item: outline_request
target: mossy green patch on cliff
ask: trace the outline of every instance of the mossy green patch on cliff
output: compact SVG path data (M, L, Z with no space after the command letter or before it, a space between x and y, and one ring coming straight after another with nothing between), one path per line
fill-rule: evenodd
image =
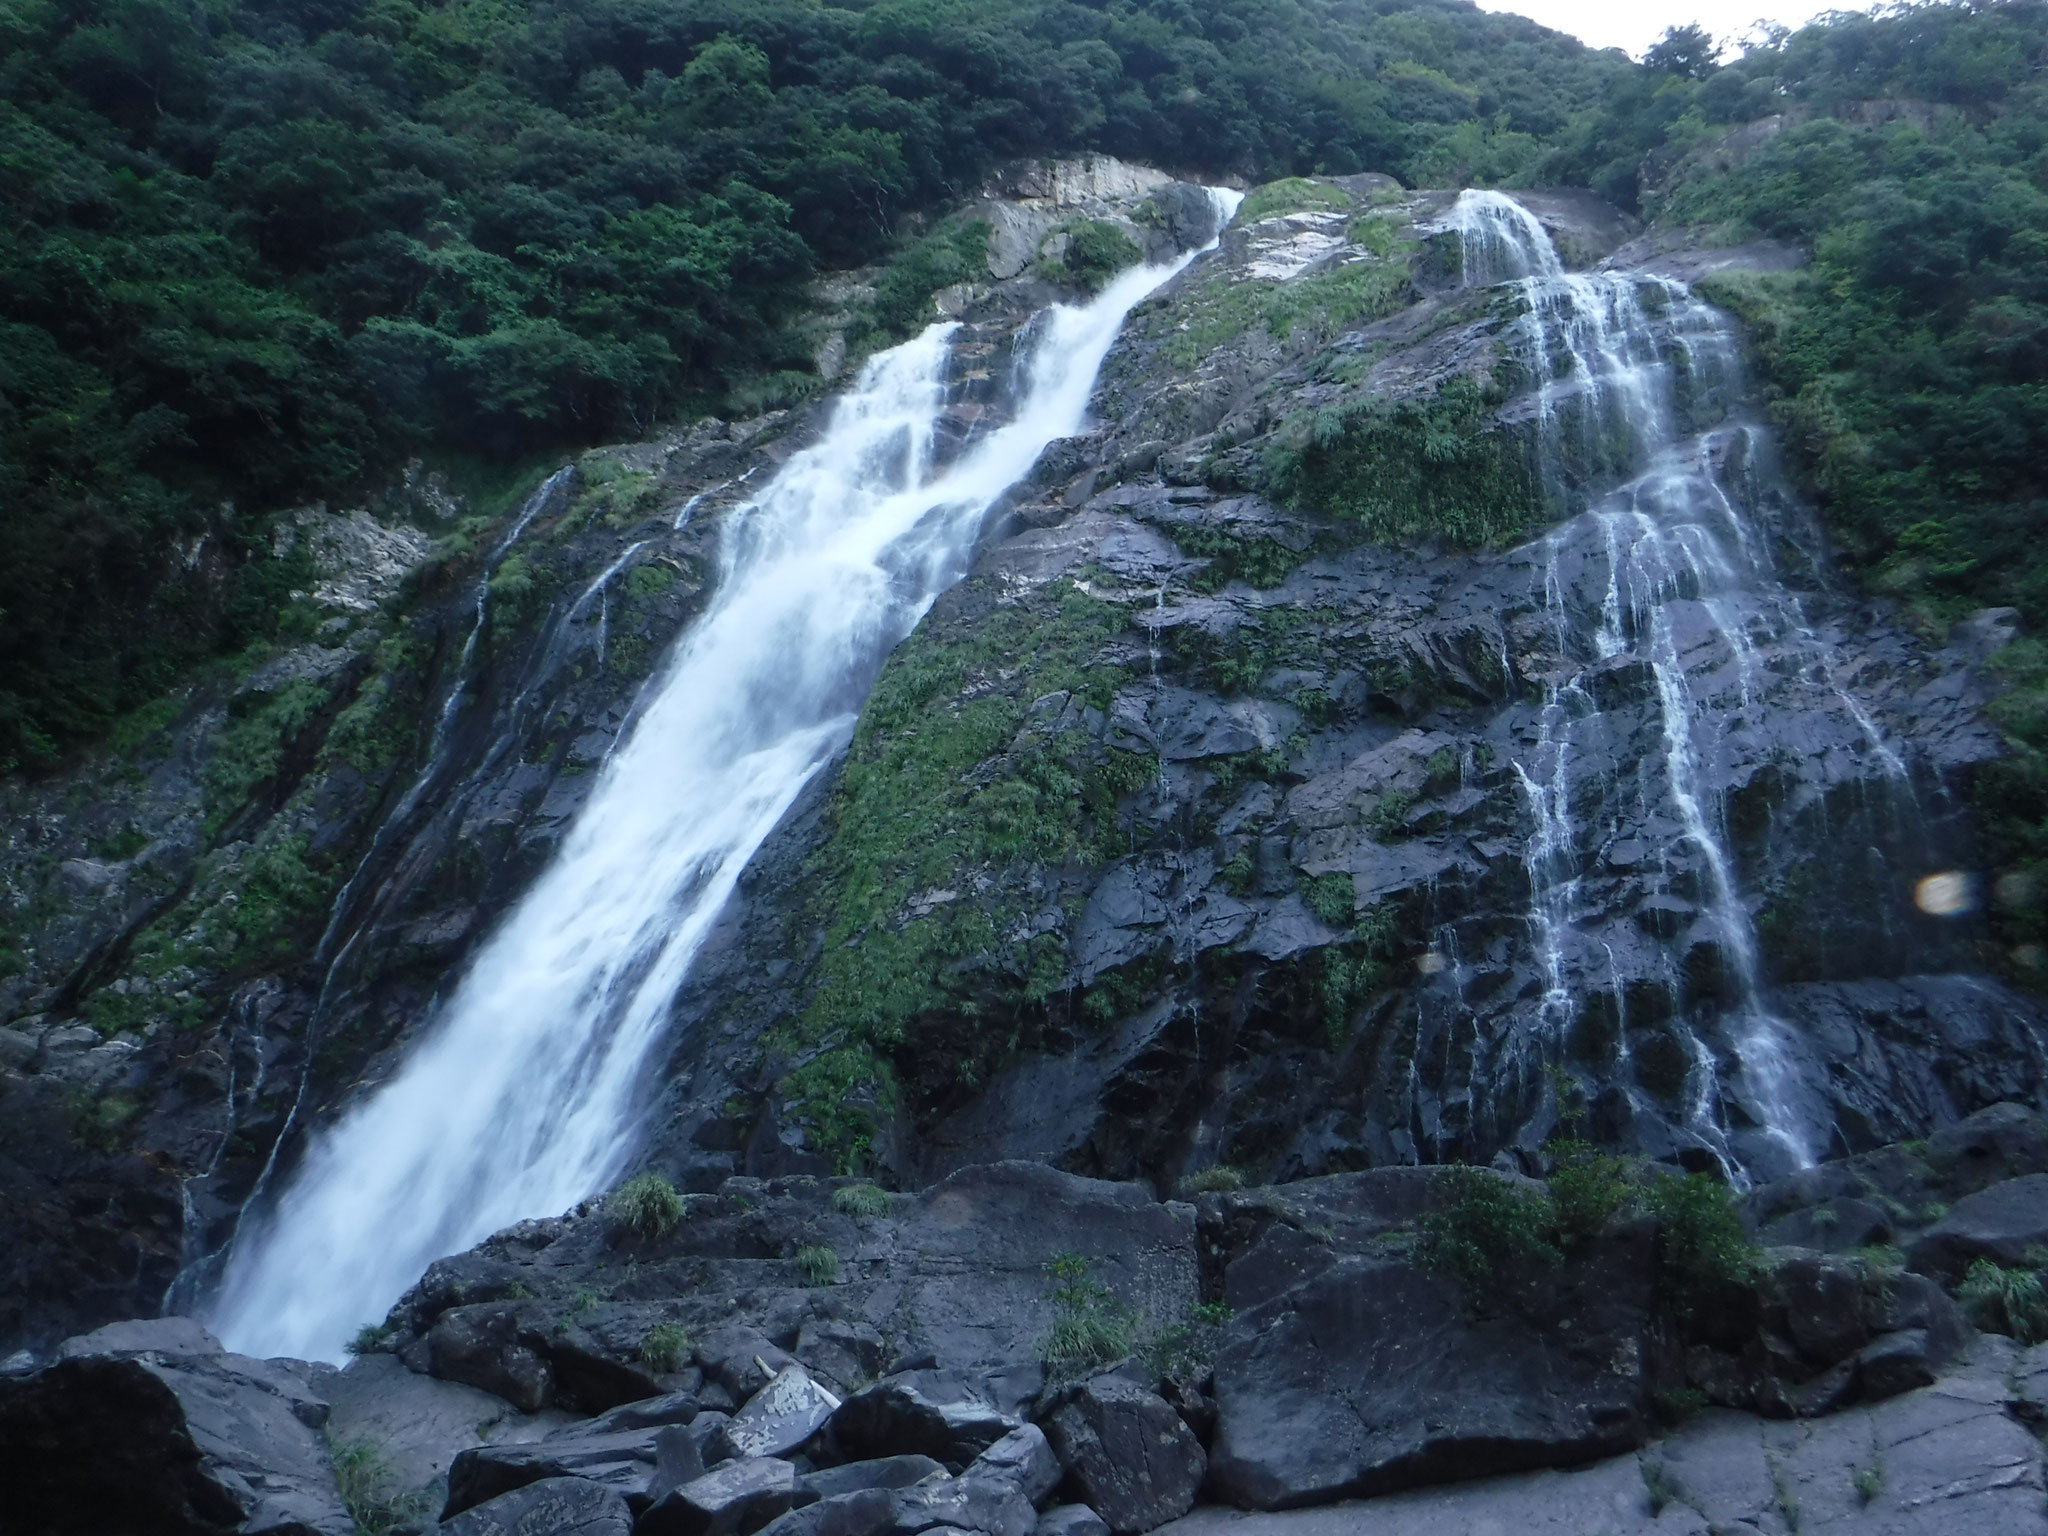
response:
M1393 313L1413 298L1406 252L1398 248L1388 257L1363 257L1327 271L1274 283L1225 270L1194 283L1174 301L1142 315L1143 334L1160 338L1163 355L1178 368L1193 368L1218 347L1258 327L1277 340L1287 340L1299 330L1315 338L1327 338L1355 325Z
M1066 243L1060 257L1039 262L1038 274L1052 281L1073 283L1090 293L1099 292L1115 275L1143 260L1143 252L1117 224L1102 220L1083 219L1065 229Z
M812 1002L771 1044L809 1059L783 1081L795 1115L843 1166L858 1165L879 1120L897 1102L899 1056L909 1063L920 1102L978 1083L1020 1044L1024 1015L1045 1006L1067 976L1064 943L1029 922L1046 896L1034 872L1099 862L1122 849L1118 804L1157 772L1150 757L1102 750L1086 732L1053 730L1070 702L1104 709L1123 673L1100 662L1101 651L1128 623L1127 611L1061 582L989 611L977 622L927 625L897 649L872 692L827 812L829 836L811 863L812 911L826 937Z
M228 724L217 735L211 759L203 773L209 830L215 830L255 792L278 775L286 753L304 734L328 703L330 691L322 684L306 679L293 679L269 693L237 701Z
M1204 524L1167 526L1166 532L1183 554L1209 560L1208 566L1188 577L1187 585L1197 592L1215 592L1237 580L1256 588L1274 588L1310 556L1307 550L1297 551L1269 536Z
M1485 420L1491 403L1486 387L1462 375L1447 382L1427 398L1390 402L1378 398L1304 415L1285 424L1266 457L1275 494L1294 507L1330 514L1358 525L1368 539L1401 544L1435 535L1468 547L1509 540L1525 531L1542 516L1543 499L1520 448L1506 432Z
M1328 182L1299 177L1288 177L1261 186L1246 196L1238 210L1235 222L1241 225L1284 214L1305 211L1347 211L1355 206L1357 200L1343 188Z

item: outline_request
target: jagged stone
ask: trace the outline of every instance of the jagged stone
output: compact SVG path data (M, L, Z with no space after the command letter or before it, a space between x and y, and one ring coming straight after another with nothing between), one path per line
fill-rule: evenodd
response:
M1056 1455L1045 1432L1037 1425L1025 1424L991 1445L961 1474L963 1478L1009 1487L1035 1506L1043 1503L1059 1484L1062 1474L1061 1459Z
M897 1514L895 1501L885 1488L866 1488L826 1497L779 1516L763 1528L763 1536L875 1536L893 1526Z
M1908 1260L1912 1268L1951 1283L1959 1281L1973 1261L1986 1258L2003 1265L2019 1265L2031 1251L2048 1245L2048 1173L2036 1173L1994 1184L1961 1200L1910 1247Z
M433 1375L463 1383L497 1394L524 1411L535 1412L548 1405L554 1397L554 1370L546 1355L526 1338L525 1308L517 1303L488 1303L451 1308L437 1319L425 1338Z
M799 1491L819 1500L866 1489L896 1489L906 1487L930 1477L945 1475L944 1465L927 1456L911 1454L851 1462L806 1473L798 1481Z
M579 1477L604 1485L622 1497L637 1512L666 1490L703 1473L703 1460L689 1429L677 1424L603 1433L566 1433L528 1444L474 1446L458 1454L450 1466L444 1519L512 1490L547 1478Z
M789 1511L795 1495L795 1469L791 1463L773 1457L730 1461L701 1477L668 1492L647 1507L635 1528L635 1536L747 1536Z
M438 1536L631 1536L634 1518L626 1502L613 1489L578 1476L562 1476L543 1479L497 1496L441 1523Z
M1044 1417L1046 1434L1076 1493L1117 1533L1142 1533L1186 1513L1201 1486L1208 1463L1200 1442L1174 1409L1154 1393L1122 1378L1100 1375L1061 1393Z
M800 1364L790 1364L756 1392L720 1432L726 1453L737 1457L784 1456L805 1443L827 1422L840 1402L816 1384Z
M1036 1531L1038 1536L1110 1536L1108 1525L1093 1509L1084 1504L1067 1504L1046 1509L1040 1514Z
M0 1378L0 1523L39 1536L132 1531L162 1536L353 1536L355 1525L339 1497L325 1437L327 1406L282 1364L224 1352L204 1331L174 1319L112 1325L59 1349L64 1358L33 1374Z
M960 1375L931 1369L896 1374L847 1399L829 1421L835 1442L853 1456L922 1454L954 1466L962 1466L1020 1426L1018 1419L997 1409L976 1387Z
M1283 1226L1270 1227L1237 1264L1262 1273L1261 1300L1239 1312L1225 1330L1214 1368L1218 1420L1209 1473L1218 1496L1250 1508L1278 1509L1416 1484L1545 1465L1569 1465L1630 1448L1647 1436L1654 1302L1654 1234L1640 1223L1600 1240L1568 1266L1526 1277L1503 1276L1486 1314L1471 1314L1458 1286L1399 1259L1341 1253Z

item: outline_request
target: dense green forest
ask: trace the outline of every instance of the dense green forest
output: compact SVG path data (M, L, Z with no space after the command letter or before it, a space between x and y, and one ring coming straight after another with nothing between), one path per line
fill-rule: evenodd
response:
M642 432L698 409L743 409L802 394L810 363L794 326L813 274L914 251L919 222L1010 156L1094 148L1212 178L1382 169L1414 185L1591 185L1633 212L1804 243L1816 257L1806 274L1718 291L1752 321L1795 457L1854 568L1934 625L1990 600L2048 620L2048 567L2030 552L2048 453L2048 7L2037 0L1907 7L1765 39L1723 66L1701 37L1678 33L1641 64L1451 0L905 0L829 5L810 0L0 0L0 766L47 767L208 655L246 647L293 623L291 562L262 558L278 508L374 491L413 453L446 462L499 460ZM1783 130L1739 155L1717 148L1733 128L1770 118Z
M0 762L50 764L211 649L243 646L279 622L292 573L242 556L266 546L265 513L295 502L361 493L418 450L501 456L622 436L811 364L785 328L812 273L885 256L919 213L966 193L1002 158L1089 147L1215 176L1381 166L1425 182L1508 175L1595 103L1630 66L1526 23L1443 0L1221 0L1217 3L1037 0L424 0L0 0Z

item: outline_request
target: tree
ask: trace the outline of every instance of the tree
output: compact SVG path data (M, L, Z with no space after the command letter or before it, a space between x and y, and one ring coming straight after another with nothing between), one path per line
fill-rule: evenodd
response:
M1647 50L1642 61L1648 68L1678 75L1694 80L1703 80L1717 70L1722 47L1704 28L1695 23L1668 29L1661 40Z

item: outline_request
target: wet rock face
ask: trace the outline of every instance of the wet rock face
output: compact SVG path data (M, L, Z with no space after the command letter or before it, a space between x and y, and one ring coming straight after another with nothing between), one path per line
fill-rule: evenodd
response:
M2046 1085L2037 1007L1969 968L1978 961L1972 902L1920 883L1972 857L1961 806L1972 767L1998 752L1979 711L1991 688L1975 628L1932 652L1833 586L1814 521L1787 491L1740 368L1740 337L1669 274L1691 269L1582 198L1529 199L1560 270L1475 290L1461 280L1449 195L1332 184L1237 227L1137 313L1105 366L1091 435L1055 445L994 523L974 573L938 603L892 665L922 677L959 669L903 726L940 738L968 704L1001 703L1005 737L994 753L954 772L944 813L901 813L914 830L879 858L843 789L766 847L721 944L699 964L677 1014L698 1039L802 1012L842 965L834 949L866 921L969 960L907 964L883 980L929 998L889 1020L903 1096L875 1151L903 1183L995 1156L1170 1184L1226 1162L1287 1179L1345 1168L1505 1156L1527 1170L1564 1128L1689 1167L1768 1177L1924 1131L2006 1098L2037 1102ZM803 1166L842 1153L797 1079L751 1081L746 1128L680 1081L710 1054L684 1039L656 1156L675 1170ZM818 943L875 867L927 862L934 844L961 848L878 917L847 918ZM975 806L1051 763L1084 787L1026 810ZM856 762L920 761L907 736L862 735ZM1101 639L1068 655L1063 624L1103 604ZM1427 465L1403 456L1435 432L1466 446Z

